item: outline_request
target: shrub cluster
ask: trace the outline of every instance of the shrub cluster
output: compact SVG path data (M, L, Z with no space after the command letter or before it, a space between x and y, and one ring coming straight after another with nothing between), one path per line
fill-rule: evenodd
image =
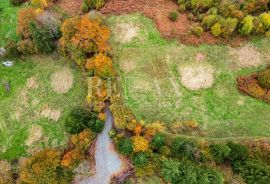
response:
M103 5L104 7L105 1L106 0L84 0L82 6L82 10L84 13L88 12L88 11L93 9L97 10L101 8Z
M64 56L69 57L75 61L80 65L85 65L87 59L96 54L101 53L106 53L110 48L108 44L108 40L110 36L110 32L108 28L104 26L100 18L91 18L87 15L81 17L75 17L68 19L66 19L62 25L61 29L62 33L62 36L60 40L60 50Z
M43 17L46 12L37 14L34 8L24 8L19 11L18 16L17 33L20 39L17 43L12 41L5 46L7 51L5 57L10 59L18 57L21 54L27 55L30 54L38 53L38 52L47 54L51 53L55 50L56 46L54 42L56 40L61 36L58 24L54 21L53 24L47 16L46 18L47 21L43 21Z
M26 159L22 164L20 168L20 179L22 183L53 183L58 184L67 183L71 183L74 175L71 169L65 168L61 166L61 152L56 150L50 149L49 150L45 150L38 153Z
M256 184L254 183L261 184L266 184L270 183L270 166L265 164L258 160L250 159L243 161L237 161L233 163L233 170L241 175L246 183L249 184Z
M14 6L18 6L25 2L26 1L28 0L10 0L10 4Z
M269 68L265 70L264 70L261 72L253 74L248 76L240 77L237 79L238 85L238 89L245 94L249 95L255 98L261 99L269 103L270 103L270 91L269 93L270 85L270 70Z
M264 71L259 73L258 76L258 82L261 87L268 89L270 89L270 69L268 69Z
M172 11L171 13L170 11L169 18L171 21L177 21L179 15L178 12L174 11Z
M72 134L76 134L79 133L85 129L89 128L94 132L96 133L100 133L103 129L104 125L105 124L98 119L97 118L97 114L93 112L87 111L86 109L79 107L74 109L73 109L67 117L65 122L65 126L67 131Z
M262 0L258 1L254 0L242 1L230 1L208 0L177 0L179 7L180 11L187 10L192 12L193 19L200 21L205 31L210 31L214 36L218 36L227 37L235 33L238 33L245 36L252 34L252 33L270 35L270 19L269 4L268 0Z
M174 184L183 184L187 183L192 184L204 183L215 184L220 184L224 183L224 180L222 175L219 171L205 167L203 167L199 166L192 162L187 160L179 160L181 161L170 159L168 159L163 162L162 167L162 175L165 181Z

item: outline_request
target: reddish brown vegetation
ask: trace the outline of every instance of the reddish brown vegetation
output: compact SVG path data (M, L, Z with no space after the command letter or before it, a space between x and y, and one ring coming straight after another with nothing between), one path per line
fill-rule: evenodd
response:
M249 76L240 77L237 79L238 85L239 90L243 93L248 95L265 101L269 103L270 103L270 90L265 89L261 87L258 83L257 76L259 75L255 74L253 74Z
M182 42L188 44L199 44L204 43L211 44L224 43L228 42L233 45L239 45L240 42L244 40L244 38L230 38L230 40L226 40L212 36L209 32L203 33L202 37L198 37L190 33L191 27L197 23L188 20L188 14L184 13L179 15L177 21L171 21L168 16L173 11L177 11L178 5L174 1L170 0L124 0L126 1L120 0L109 0L101 10L101 13L106 14L113 14L117 15L122 14L136 12L141 12L148 17L154 20L156 24L157 28L164 37L170 39L174 38L178 39Z
M83 0L67 0L69 1L63 0L59 0L56 2L58 6L64 10L66 12L72 15L77 15L81 13L82 5Z

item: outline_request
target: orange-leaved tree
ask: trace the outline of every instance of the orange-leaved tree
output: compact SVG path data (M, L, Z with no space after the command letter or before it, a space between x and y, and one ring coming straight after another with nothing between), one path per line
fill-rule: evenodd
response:
M104 54L100 53L89 59L87 59L86 66L85 64L86 69L90 70L94 70L95 75L106 78L106 77L110 77L114 76L115 72L114 72L111 58L108 57Z
M30 24L31 22L35 22L37 19L35 11L33 8L23 8L25 9L21 9L18 14L18 21L17 30L17 34L23 38L23 39L28 38L31 36L30 28Z
M91 18L86 15L81 17L76 17L65 20L61 28L63 34L60 40L61 50L64 55L69 56L79 64L85 64L87 58L99 52L104 53L110 49L108 44L108 40L110 36L110 32L108 28L102 24L101 20L97 18Z
M91 144L95 137L95 135L90 129L86 129L84 130L78 134L72 135L71 139L70 139L72 144L74 148L65 153L61 162L61 165L64 167L71 168L71 169L77 166L77 164L81 162L84 158L85 160L85 153Z

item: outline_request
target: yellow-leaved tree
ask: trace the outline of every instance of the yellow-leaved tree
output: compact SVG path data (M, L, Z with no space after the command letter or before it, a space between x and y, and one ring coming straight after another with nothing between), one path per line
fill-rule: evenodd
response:
M72 170L61 167L61 152L57 150L51 149L47 149L45 150L40 152L28 158L23 161L20 167L20 179L22 183L33 184L43 183L60 184L67 184L72 182L73 176Z
M103 53L99 53L93 57L89 59L87 59L86 66L85 64L86 69L90 70L94 70L95 75L99 76L104 78L113 77L115 73L113 69L112 60L104 54Z
M134 136L133 138L132 136L133 146L133 150L135 153L140 152L144 152L148 149L149 145L148 139L147 141L144 137L140 136Z

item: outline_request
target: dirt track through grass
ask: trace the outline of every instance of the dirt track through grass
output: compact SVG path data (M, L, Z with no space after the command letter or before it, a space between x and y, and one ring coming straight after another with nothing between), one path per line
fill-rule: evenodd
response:
M268 58L270 40L266 38L255 38L248 43L248 48L246 43L241 47L234 49L238 51L236 57L232 57L231 52L232 48L228 46L220 45L213 46L203 45L196 47L178 44L174 41L167 41L161 38L152 21L139 14L133 14L122 16L116 16L109 18L108 23L111 27L120 23L124 22L139 26L138 36L128 43L119 44L114 36L118 33L113 33L113 37L111 40L114 50L114 62L116 67L122 80L122 85L126 102L138 118L150 123L156 120L163 120L168 126L175 121L184 122L190 120L197 121L206 138L224 138L229 137L233 138L252 137L270 137L270 105L250 97L242 95L237 89L236 84L236 78L239 76L249 74L260 70L266 67L270 62ZM206 89L191 90L181 82L181 73L178 68L190 67L195 66L212 66L209 73L213 73L213 81L207 85ZM240 62L243 57L238 54L242 53L253 48L251 54L253 58L259 60L259 64L245 65L245 67L235 67L236 58ZM126 62L131 62L132 69L124 67ZM195 133L193 136L202 136Z

